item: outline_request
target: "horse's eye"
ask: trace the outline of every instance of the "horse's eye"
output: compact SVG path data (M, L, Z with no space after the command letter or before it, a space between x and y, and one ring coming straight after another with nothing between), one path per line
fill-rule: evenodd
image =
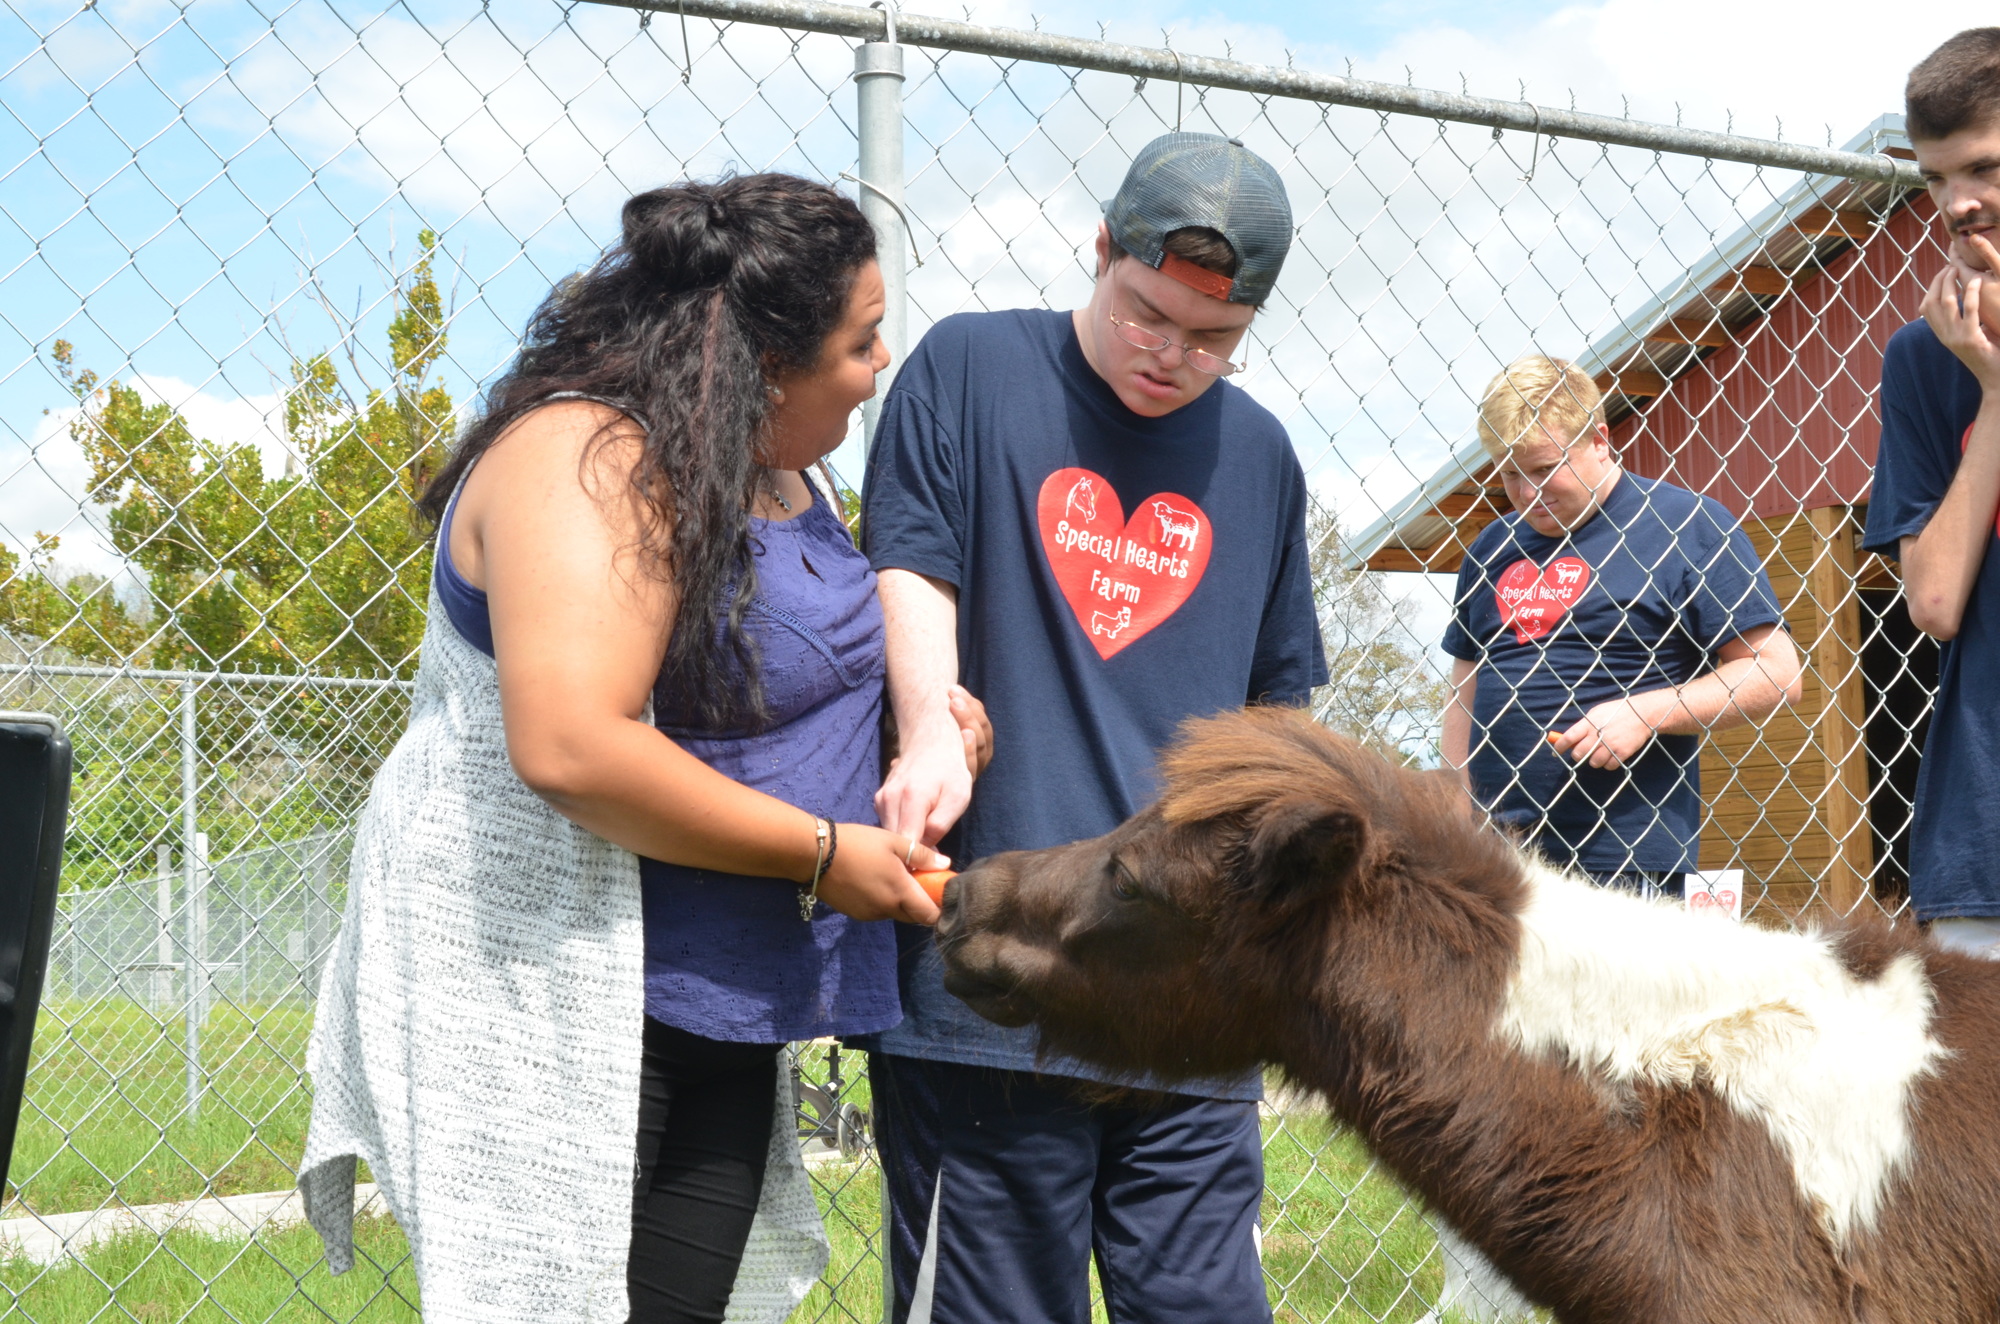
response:
M1140 894L1136 880L1122 862L1114 862L1114 874L1112 882L1113 895L1122 900L1136 900Z

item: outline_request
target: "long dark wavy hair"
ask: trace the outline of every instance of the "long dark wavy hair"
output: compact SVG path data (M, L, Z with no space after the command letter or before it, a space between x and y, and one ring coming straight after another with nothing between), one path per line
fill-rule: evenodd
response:
M876 234L855 203L825 185L791 175L769 173L674 185L633 196L622 208L622 240L589 269L559 283L530 318L520 354L487 393L485 410L427 487L418 505L437 522L462 476L509 426L559 392L578 392L620 403L646 426L646 441L630 477L647 516L640 548L642 565L676 588L679 611L666 656L665 676L705 720L716 725L761 718L763 704L755 651L742 626L756 586L748 516L761 479L760 451L776 378L814 368L845 313L857 272L875 257Z

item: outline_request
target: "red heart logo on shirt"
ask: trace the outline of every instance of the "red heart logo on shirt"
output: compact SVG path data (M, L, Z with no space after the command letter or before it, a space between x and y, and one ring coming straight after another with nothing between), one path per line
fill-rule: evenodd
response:
M1111 484L1088 469L1066 468L1052 473L1042 484L1038 499L1038 523L1045 553L1065 598L1100 657L1107 660L1170 616L1187 599L1201 579L1209 559L1212 528L1208 519L1196 502L1173 493L1160 493L1141 502L1128 523Z
M1498 578L1495 591L1496 603L1504 626L1513 626L1519 643L1526 644L1550 632L1590 584L1591 572L1587 564L1575 556L1562 556L1543 568L1524 558L1510 565Z

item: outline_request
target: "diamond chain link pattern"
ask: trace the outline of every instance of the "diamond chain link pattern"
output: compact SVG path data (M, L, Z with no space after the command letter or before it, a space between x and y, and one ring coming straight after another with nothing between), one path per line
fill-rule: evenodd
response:
M625 195L684 175L775 168L833 180L857 167L852 41L739 24L515 0L66 3L0 0L0 704L56 713L79 757L65 893L3 1230L17 1246L0 1281L25 1320L415 1318L415 1277L392 1223L367 1222L356 1272L334 1281L292 1211L248 1213L237 1236L169 1226L184 1201L289 1189L310 1103L303 1056L317 975L342 909L346 843L373 770L402 730L431 555L409 501L543 293L611 240ZM1910 627L1893 567L1857 551L1882 346L1939 260L1921 203L1889 190L1733 164L951 52L906 48L904 210L912 222L911 335L959 310L1078 305L1089 293L1098 210L1143 142L1176 126L1238 136L1284 174L1300 229L1276 297L1255 322L1240 383L1288 426L1314 493L1312 568L1333 679L1313 700L1317 717L1397 757L1435 763L1449 662L1435 648L1453 602L1449 568L1504 496L1467 441L1485 380L1529 348L1584 360L1610 388L1627 465L1724 498L1764 558L1807 666L1803 701L1704 745L1704 864L1741 869L1752 921L1792 924L1826 908L1905 906L1909 807L1936 674L1936 649ZM1266 1110L1265 1268L1280 1320L1411 1321L1439 1308L1445 1266L1421 1207L1307 1101L1274 1089ZM879 1198L861 1059L819 1043L795 1048L801 1124L836 1250L799 1319L880 1318ZM834 461L859 476L859 431Z

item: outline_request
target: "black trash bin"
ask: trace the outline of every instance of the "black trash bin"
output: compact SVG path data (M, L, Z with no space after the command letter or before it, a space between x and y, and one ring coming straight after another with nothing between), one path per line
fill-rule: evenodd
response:
M4 1188L13 1147L51 940L71 779L71 749L57 720L41 714L0 711L0 1190Z

